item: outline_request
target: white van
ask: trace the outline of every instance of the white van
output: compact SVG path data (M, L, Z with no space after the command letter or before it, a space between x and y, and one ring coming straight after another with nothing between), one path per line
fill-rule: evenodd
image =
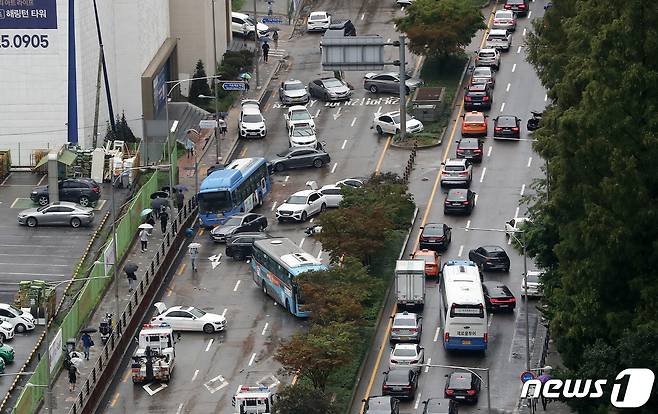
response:
M511 34L505 29L493 29L489 31L486 39L485 48L491 48L500 49L506 51L510 50L511 44Z

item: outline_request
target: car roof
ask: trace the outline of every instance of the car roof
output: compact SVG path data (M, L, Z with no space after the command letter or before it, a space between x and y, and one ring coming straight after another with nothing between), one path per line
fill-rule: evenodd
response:
M443 398L431 398L425 401L426 408L425 412L428 414L433 414L438 413L433 409L441 409L440 413L447 413L451 403L451 400Z
M494 48L483 48L479 50L479 53L485 52L486 53L495 53L496 51L496 49Z
M247 14L238 12L232 12L232 17L236 17L245 18L251 17Z
M414 252L414 256L431 256L435 257L437 254L437 252L433 250L425 249L419 249Z
M466 199L468 195L468 189L454 188L449 190L447 195L446 196L447 199Z
M288 108L288 112L296 111L300 111L302 110L307 111L309 110L305 107L307 106L299 105L295 105Z
M397 342L394 349L403 349L416 350L416 344L398 343Z
M479 139L475 138L462 138L462 139L458 141L458 147L463 148L479 148L480 145L483 145Z
M452 386L457 386L461 387L464 386L470 388L473 376L470 372L452 372L448 379L448 384Z
M9 308L11 305L12 307L12 305L4 303L0 303L0 308Z
M317 79L316 80L324 81L329 80L336 80L342 83L344 83L335 77L329 76L331 77L325 77Z
M484 245L480 247L482 248L489 252L500 251L505 252L505 251L502 247L495 245Z
M294 79L290 79L282 82L285 84L303 84L300 80Z
M409 373L412 369L391 369L387 374L387 382L401 383L405 384L409 382Z
M294 193L290 196L308 196L313 193L316 193L317 191L318 190L307 189L305 190L301 190Z
M508 15L508 14L513 16L514 14L514 12L510 10L499 10L495 13L496 15L503 14Z
M310 16L317 15L325 15L329 14L325 11L314 11L310 13Z
M379 115L382 116L389 116L393 117L394 116L398 116L400 115L400 111L392 111L385 113Z
M489 74L493 74L493 72L491 68L489 67L482 66L474 68L473 73L474 74L477 72L485 72Z
M328 184L323 186L318 190L329 189L341 189L341 187L334 184Z
M506 35L508 34L506 29L492 29L489 31L489 35Z
M451 158L446 160L445 165L453 165L464 166L466 165L468 161L466 159L462 158Z
M395 319L416 319L418 315L416 313L412 313L408 312L404 311L406 312L399 312L395 314Z

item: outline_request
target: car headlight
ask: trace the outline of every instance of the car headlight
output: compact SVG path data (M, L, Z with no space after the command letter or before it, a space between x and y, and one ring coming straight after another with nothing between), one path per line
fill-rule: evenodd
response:
M260 128L260 130L263 130L267 127L265 125L261 125Z

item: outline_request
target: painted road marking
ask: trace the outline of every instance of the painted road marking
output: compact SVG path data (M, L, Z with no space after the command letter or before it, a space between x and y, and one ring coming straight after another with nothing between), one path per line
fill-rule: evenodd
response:
M474 199L474 206L478 205L477 204L477 202L479 194L476 193ZM470 223L470 220L467 222ZM468 228L468 225L467 226Z
M529 11L528 15L527 16L527 17L529 20L532 14L532 11Z
M265 376L256 382L257 385L265 386L271 389L275 388L276 387L281 383L279 379L273 374L270 374ZM292 380L292 385L294 385L296 381L297 375L295 375Z
M425 373L427 373L428 372L430 367L429 366L431 363L431 358L428 358L427 363L428 366L425 367Z
M494 313L489 313L489 316L488 327L490 327L492 323L494 315L492 314Z
M344 150L347 143L347 139L345 139L341 147L341 150Z
M515 72L516 66L516 62L514 65L513 63L512 72Z
M311 218L309 221L309 223L313 223L314 219L315 218Z
M545 94L544 101L547 101L547 97L548 99L547 95L548 94Z
M278 202L276 201L275 200L272 206L271 211L274 211L276 207Z
M226 314L228 309L226 308L225 308L222 313L221 315L224 317L226 317Z
M486 167L484 167L481 174L480 182L482 183L484 179L486 172Z
M178 272L177 270L177 275L181 275L183 272L186 266L186 263L182 263L179 267Z
M492 150L493 146L490 146L488 149L487 153L487 157L490 157L491 155Z
M237 291L240 284L241 280L238 280L235 285L235 286L233 290L235 292Z
M337 166L337 161L336 164L335 162L332 168L331 171L332 175L335 171Z
M509 92L511 85L511 83L508 83L506 88L506 92Z
M0 186L4 186L9 178L11 177L12 173L10 173L2 182L1 184L0 182Z
M301 248L305 240L305 236L304 238L302 238L299 244L300 249Z
M381 114L382 106L379 106L377 112L376 110L376 114Z
M527 185L523 184L521 188L520 195L522 196L524 195L525 187Z
M437 327L434 337L433 341L436 342L438 342L438 340L440 332L440 327Z
M142 388L151 396L155 395L155 394L164 389L167 388L167 384L161 383L158 388L154 389L154 390L150 388L153 383L148 383L150 384L143 385Z
M319 260L323 252L323 251L324 250L320 249L319 253L318 253L316 258Z
M208 391L212 394L216 393L215 392L220 390L228 385L228 383L224 378L222 375L218 375L218 376L205 383L204 384L204 385ZM218 384L219 382L219 385L215 385Z
M244 147L240 154L240 157L244 157L245 156L247 151L247 147Z
M118 391L113 398L110 405L112 407L114 407L119 398L120 394Z
M192 381L194 381L197 377L199 372L198 368L197 370L195 370L194 374L191 380Z
M270 324L266 322L266 323L263 329L261 334L264 336L269 325Z
M315 116L313 117L316 118L319 116L320 110L321 109L318 109Z
M500 110L500 112L503 112L505 107L505 103L504 101L501 105Z
M211 265L213 270L220 264L221 256L222 258L222 253L218 253L220 254L214 255L209 257L210 262L211 260Z
M517 54L519 54L521 50L521 46L520 45L517 49Z
M366 13L362 13L360 20L364 20L365 14Z
M284 182L287 182L288 181L290 177L288 176L286 176L284 180Z
M127 381L131 374L132 370L133 369L129 368L124 375L122 381L123 383L127 382Z
M422 393L420 392L419 391L417 398L416 396L416 401L414 405L414 410L417 410L420 402L421 400Z
M248 364L248 366L252 366L254 362L256 355L256 353L253 353Z
M523 36L526 36L526 32L527 30L525 27L523 31Z
M375 168L375 174L378 175L380 171L381 166L383 162L385 154L390 144L391 140L391 136L389 136L386 141L385 144L384 148L380 156Z
M180 403L176 412L176 414L181 414L183 406L183 403Z
M463 253L464 246L462 245L461 244L459 249L458 256L459 257L461 257Z
M465 231L468 232L470 227L471 221L472 220L468 220L465 227Z
M514 219L518 218L519 210L520 209L517 205L514 216Z
M210 349L214 341L214 338L211 338L208 343L205 349L205 352L208 352Z
M532 161L532 157L529 157L529 159L527 165L528 169L531 165Z
M47 176L48 175L44 174L37 184L37 186L41 186L42 184L42 183Z

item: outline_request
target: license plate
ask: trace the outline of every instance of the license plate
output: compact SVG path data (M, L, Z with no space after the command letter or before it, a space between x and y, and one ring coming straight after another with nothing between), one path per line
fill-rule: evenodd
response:
M463 340L462 343L464 345L470 345L471 343L471 341L469 340Z
M395 391L400 391L403 389L400 387L392 387L392 390Z
M510 306L506 304L502 305L499 305L499 307L504 308L506 308Z
M465 399L465 396L461 396L460 395L456 396L456 399Z

